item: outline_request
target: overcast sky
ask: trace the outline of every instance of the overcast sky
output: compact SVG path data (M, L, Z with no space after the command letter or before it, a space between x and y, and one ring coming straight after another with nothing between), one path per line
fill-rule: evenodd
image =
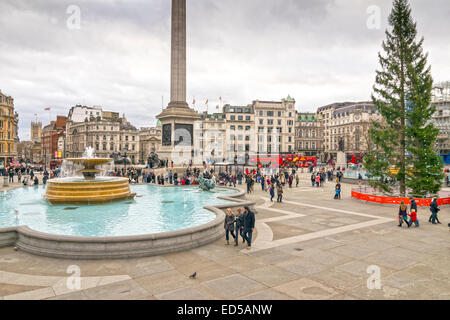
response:
M296 99L298 111L314 111L320 106L335 102L369 100L378 64L377 53L384 38L388 15L391 10L391 0L187 0L188 64L187 92L189 104L195 96L197 110L204 111L206 98L210 100L209 109L213 112L221 96L226 104L245 105L255 100L279 100L289 94ZM51 116L66 115L70 107L77 104L102 106L106 110L122 112L137 127L154 126L156 114L161 111L163 96L165 106L169 102L170 86L170 0L91 0L87 1L43 0L0 0L0 90L14 98L19 117L19 135L22 140L29 140L29 128L35 114L46 125L50 116L43 108L52 107ZM450 80L449 54L450 50L450 6L448 0L411 0L413 15L418 24L419 35L425 37L424 48L428 51L434 79L438 81ZM71 4L80 8L80 29L73 28L77 21L73 11L66 12ZM381 19L380 28L376 28L374 17L373 5L380 7Z

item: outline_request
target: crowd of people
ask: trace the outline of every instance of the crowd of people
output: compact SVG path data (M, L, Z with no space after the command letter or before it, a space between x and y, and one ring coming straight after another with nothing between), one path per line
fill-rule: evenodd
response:
M416 228L420 226L418 218L418 206L414 198L412 196L410 199L410 203L409 214L408 211L408 207L403 200L401 202L399 208L398 218L399 222L398 227L402 227L405 222L408 228L409 228L414 224ZM438 198L434 197L430 205L429 209L431 213L428 222L434 224L441 224L438 218L438 213L440 210L437 203L437 199Z
M8 183L19 183L25 186L32 185L39 185L41 181L44 186L49 179L55 178L59 176L60 170L58 169L47 171L47 168L28 166L12 166L0 169L0 176L4 176L8 177ZM42 175L42 180L39 179L38 175Z

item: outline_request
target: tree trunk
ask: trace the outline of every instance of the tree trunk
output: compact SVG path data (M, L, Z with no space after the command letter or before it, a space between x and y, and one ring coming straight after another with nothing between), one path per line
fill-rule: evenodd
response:
M403 198L406 194L406 149L405 151L406 145L405 137L406 121L406 104L405 81L405 77L406 79L405 71L403 47L403 39L401 39L401 77L400 82L401 80L401 117L400 140L400 169L399 173L401 176L399 183L400 183L400 193Z

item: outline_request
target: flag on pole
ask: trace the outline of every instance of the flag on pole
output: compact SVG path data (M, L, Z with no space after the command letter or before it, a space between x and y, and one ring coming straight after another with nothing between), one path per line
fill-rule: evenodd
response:
M50 111L51 109L52 108L48 107L43 110L47 111Z
M192 104L195 105L195 99L194 97L193 102Z

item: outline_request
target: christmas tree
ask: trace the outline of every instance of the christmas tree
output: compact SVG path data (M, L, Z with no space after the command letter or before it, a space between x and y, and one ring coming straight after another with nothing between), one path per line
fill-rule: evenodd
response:
M392 11L389 17L390 30L386 30L386 39L382 45L383 53L378 53L381 70L376 71L376 80L373 90L372 100L384 120L380 123L374 123L369 133L372 144L369 154L365 159L365 165L371 178L369 183L387 192L393 192L392 187L383 182L387 179L395 181L399 184L401 196L405 196L408 190L414 196L437 194L441 187L443 176L443 164L440 157L434 150L438 131L429 121L435 111L435 107L431 103L433 81L430 68L427 64L428 55L424 53L422 47L424 39L417 40L417 24L413 21L409 4L407 0L394 0Z

